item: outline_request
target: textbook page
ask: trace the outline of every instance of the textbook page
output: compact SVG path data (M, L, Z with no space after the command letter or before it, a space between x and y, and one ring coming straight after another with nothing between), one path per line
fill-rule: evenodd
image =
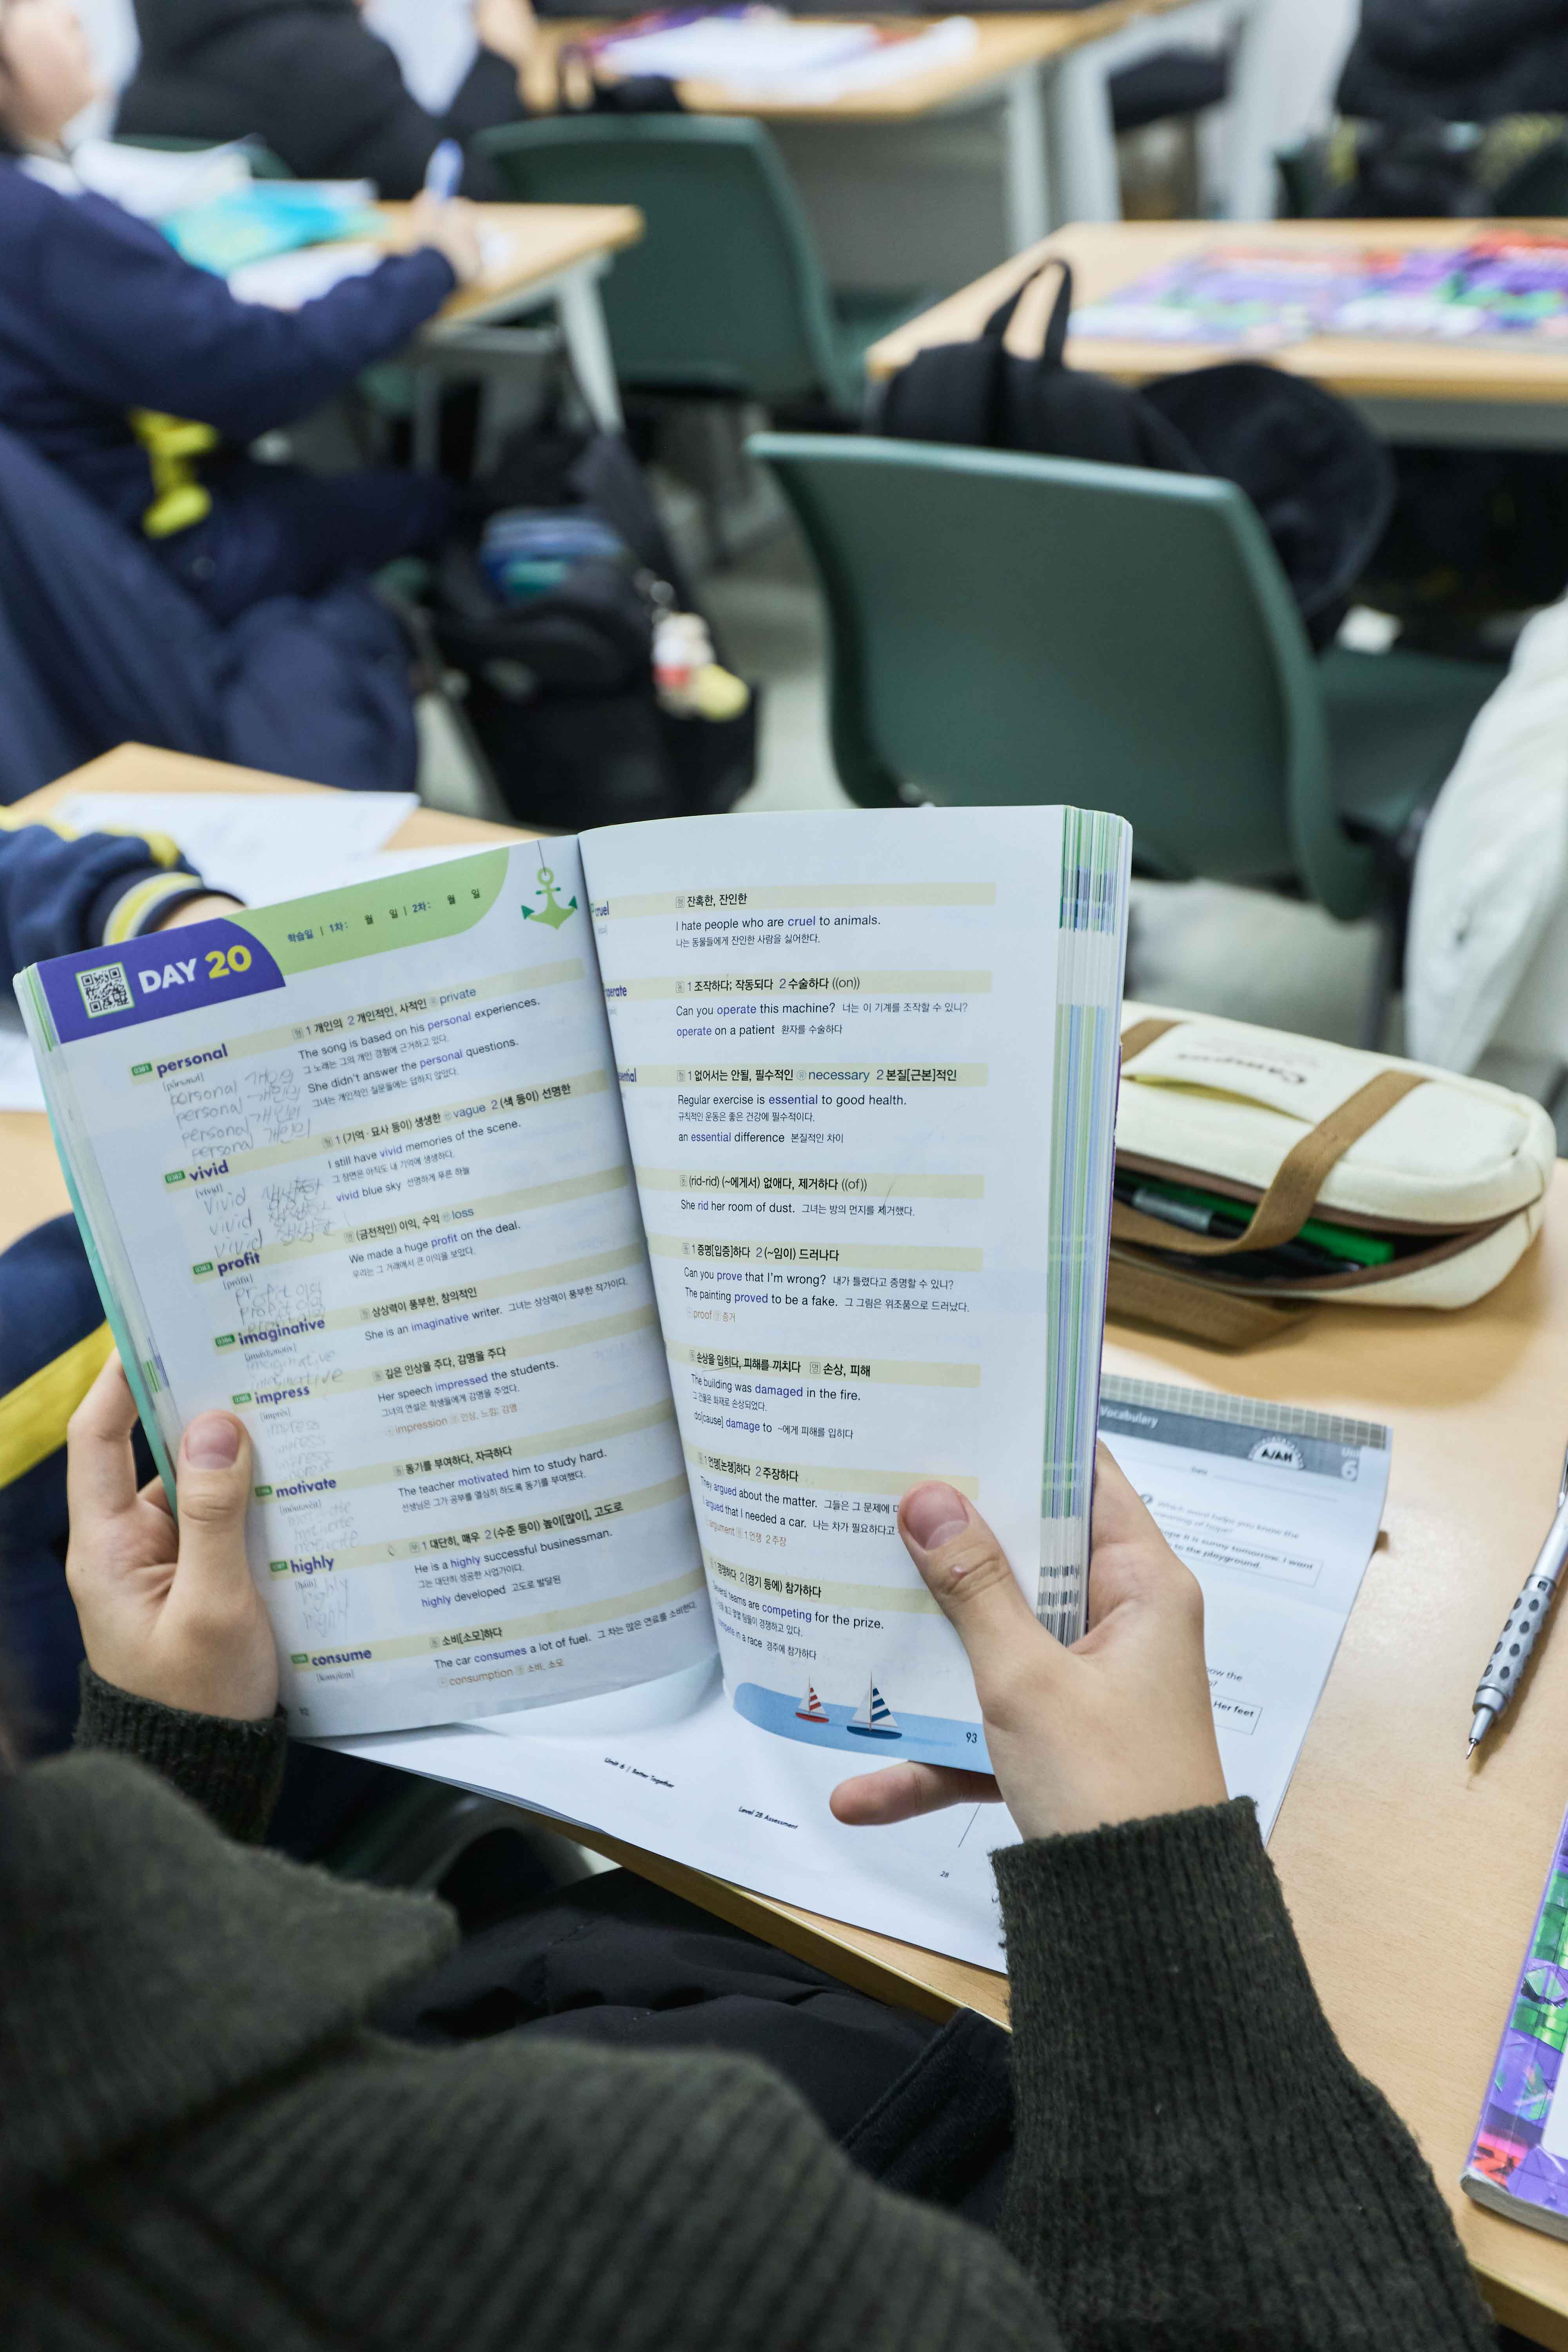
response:
M715 1675L695 1705L656 1706L666 1685L531 1714L345 1743L354 1754L546 1811L808 1911L997 1970L1005 1965L991 1853L1019 1839L1009 1815L999 1803L957 1806L888 1828L848 1828L833 1819L827 1800L838 1781L891 1760L886 1752L854 1754L778 1739L734 1714Z
M168 1453L194 1412L220 1406L244 1418L258 1451L251 1560L278 1631L290 1727L322 1734L447 1721L650 1679L711 1655L712 1633L635 1199L576 847L500 849L33 968L24 997L50 1098L113 1297L116 1335Z
M1110 1191L1127 835L1120 820L1036 808L714 818L594 832L582 844L642 1211L729 1696L738 1714L773 1735L847 1753L983 1764L983 1738L963 1652L910 1562L895 1528L899 1497L922 1477L949 1479L991 1519L1032 1602L1072 1638L1080 1618Z
M1005 1963L990 1853L1019 1834L1002 1806L962 1806L887 1829L845 1829L827 1811L831 1789L858 1767L889 1760L780 1741L733 1714L717 1689L682 1714L651 1691L458 1727L354 1743L354 1752L548 1811L808 1910L994 1969ZM1376 1539L1385 1497L1391 1440L1385 1427L1295 1407L1106 1377L1100 1405L1099 1429L1205 1591L1206 1658L1219 1750L1229 1794L1255 1798L1264 1835L1270 1833Z

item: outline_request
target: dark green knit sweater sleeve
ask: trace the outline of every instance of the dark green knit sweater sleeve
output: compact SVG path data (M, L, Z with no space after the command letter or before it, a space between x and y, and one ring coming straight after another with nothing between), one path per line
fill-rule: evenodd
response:
M1006 1931L1015 2032L1016 2150L1003 2239L1036 2277L1070 2348L1149 2344L1259 2352L1478 2352L1496 2341L1437 2189L1411 2137L1382 2095L1350 2066L1319 2006L1248 1800L1006 1850L994 1856Z
M287 1731L281 1713L266 1721L237 1721L174 1708L131 1695L102 1680L84 1663L81 1668L81 1707L75 1736L77 1747L111 1750L142 1760L199 1805L224 1832L239 1841L259 1843L277 1802L287 1757Z

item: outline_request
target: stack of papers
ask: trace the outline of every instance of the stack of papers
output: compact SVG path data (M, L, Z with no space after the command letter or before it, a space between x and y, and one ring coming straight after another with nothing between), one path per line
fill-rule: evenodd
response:
M237 142L193 152L164 152L100 139L80 142L71 152L70 162L79 181L90 192L109 198L142 218L159 221L183 208L205 205L251 184L251 163L244 143Z
M777 10L761 6L724 10L614 36L597 46L604 63L623 76L651 75L717 84L732 96L825 104L857 91L879 87L971 54L977 39L976 27L968 17L949 17L918 34L863 22L795 22Z
M371 181L254 183L164 215L159 226L186 260L222 276L273 255L332 240L374 235L381 223L373 210L377 190Z

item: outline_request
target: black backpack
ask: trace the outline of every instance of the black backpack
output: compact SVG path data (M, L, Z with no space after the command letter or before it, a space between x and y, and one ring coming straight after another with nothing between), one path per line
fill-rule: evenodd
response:
M653 627L662 601L686 612L699 610L632 453L619 436L565 427L552 413L510 446L437 561L433 627L443 659L468 676L467 714L512 814L555 830L729 809L754 779L760 694L734 718L717 720L671 713L657 699L652 671ZM521 604L504 603L485 574L477 553L484 509L505 506L585 509L610 526L631 554L626 563L594 557L575 562L554 591Z
M1229 479L1247 493L1270 535L1314 646L1332 641L1356 583L1383 537L1394 505L1394 471L1388 453L1347 404L1311 382L1256 362L1231 363L1189 372L1136 390L1067 366L1064 356L1072 297L1071 268L1059 261L1060 283L1039 357L1031 360L1007 352L1003 338L1030 278L994 313L974 341L923 350L889 382L871 429L894 437L1004 449Z

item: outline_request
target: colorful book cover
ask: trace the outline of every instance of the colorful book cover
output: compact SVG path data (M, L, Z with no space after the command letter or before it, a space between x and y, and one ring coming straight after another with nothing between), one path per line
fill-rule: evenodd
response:
M1106 299L1074 310L1072 334L1093 339L1151 341L1273 350L1310 336L1331 309L1345 299L1356 282L1356 257L1326 250L1289 254L1225 247L1170 264Z
M1568 1824L1563 1820L1511 2009L1496 2057L1479 2123L1462 2179L1463 2189L1478 2202L1556 2235L1568 2238L1568 2098L1554 2114L1554 2097L1568 2037Z
M1568 340L1568 241L1500 232L1477 238L1460 249L1367 251L1360 257L1357 278L1321 322L1325 333L1450 341L1493 338L1555 346Z

